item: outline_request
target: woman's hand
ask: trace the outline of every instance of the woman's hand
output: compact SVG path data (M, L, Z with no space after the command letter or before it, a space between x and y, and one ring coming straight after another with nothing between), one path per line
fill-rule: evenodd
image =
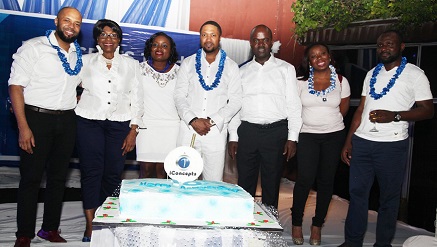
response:
M136 126L135 128L131 128L131 129L126 137L123 142L122 148L123 152L122 154L123 156L134 149L136 142L136 135L137 137Z

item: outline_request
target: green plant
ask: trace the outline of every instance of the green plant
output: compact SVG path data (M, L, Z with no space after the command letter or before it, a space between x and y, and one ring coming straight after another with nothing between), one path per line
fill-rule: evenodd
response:
M437 0L297 0L291 5L291 10L294 14L293 20L296 25L294 29L294 35L298 38L303 36L307 31L322 28L333 28L338 31L343 29L353 22L366 20L377 19L398 18L398 27L403 28L413 25L419 25L429 21L437 21Z

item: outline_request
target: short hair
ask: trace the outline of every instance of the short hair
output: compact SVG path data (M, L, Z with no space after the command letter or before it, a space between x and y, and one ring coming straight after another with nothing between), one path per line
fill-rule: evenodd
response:
M217 27L220 37L222 34L222 30L219 24L216 22L212 20L208 20L210 21L207 21L203 24L202 25L200 28L199 32L201 32L203 27L206 25L212 25L216 27Z
M63 7L59 10L57 14L57 18L59 18L59 16L64 10L69 9L75 10L80 13L80 14L82 18L82 13L76 8L71 6L67 6Z
M145 45L144 52L144 56L147 60L150 56L151 58L151 51L152 45L154 41L157 37L162 36L166 37L170 42L171 49L170 50L170 56L167 60L171 63L175 63L179 60L178 59L179 56L176 48L176 44L174 41L170 36L163 32L158 32L150 36L150 38L146 40Z
M270 28L267 26L263 24L261 24L256 26L251 30L250 37L251 40L253 37L253 35L256 29L259 28L265 28L268 33L269 34L271 38L273 38L273 34Z
M99 19L95 24L93 28L93 37L96 42L98 38L103 31L104 27L108 26L110 28L117 34L121 44L122 38L122 30L120 26L114 21L107 19Z
M313 43L307 46L304 51L304 56L302 60L301 64L297 70L297 77L303 77L300 79L304 80L307 80L309 77L309 52L313 47L318 46L322 46L326 48L329 55L331 56L330 50L328 46L326 44L317 42L318 43Z
M398 38L400 42L400 43L404 43L404 41L403 34L399 31L394 29L391 29L387 30L381 33L378 37L378 39L383 35L390 33L394 33Z

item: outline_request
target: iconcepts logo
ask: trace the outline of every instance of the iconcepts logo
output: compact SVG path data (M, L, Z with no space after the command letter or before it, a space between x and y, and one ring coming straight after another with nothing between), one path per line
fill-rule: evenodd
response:
M203 170L203 161L199 153L194 149L190 147L186 146L182 146L175 149L170 152L167 156L165 160L164 165L165 170L171 179L177 181L180 185L186 182L193 181L199 177Z

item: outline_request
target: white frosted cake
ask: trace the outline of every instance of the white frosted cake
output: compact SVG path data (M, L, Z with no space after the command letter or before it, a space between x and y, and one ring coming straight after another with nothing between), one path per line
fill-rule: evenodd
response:
M128 218L147 219L178 220L226 221L250 222L254 220L254 202L252 196L239 186L229 183L198 180L186 183L179 187L173 184L173 180L157 179L133 179L122 181L119 198L120 206L120 217Z

